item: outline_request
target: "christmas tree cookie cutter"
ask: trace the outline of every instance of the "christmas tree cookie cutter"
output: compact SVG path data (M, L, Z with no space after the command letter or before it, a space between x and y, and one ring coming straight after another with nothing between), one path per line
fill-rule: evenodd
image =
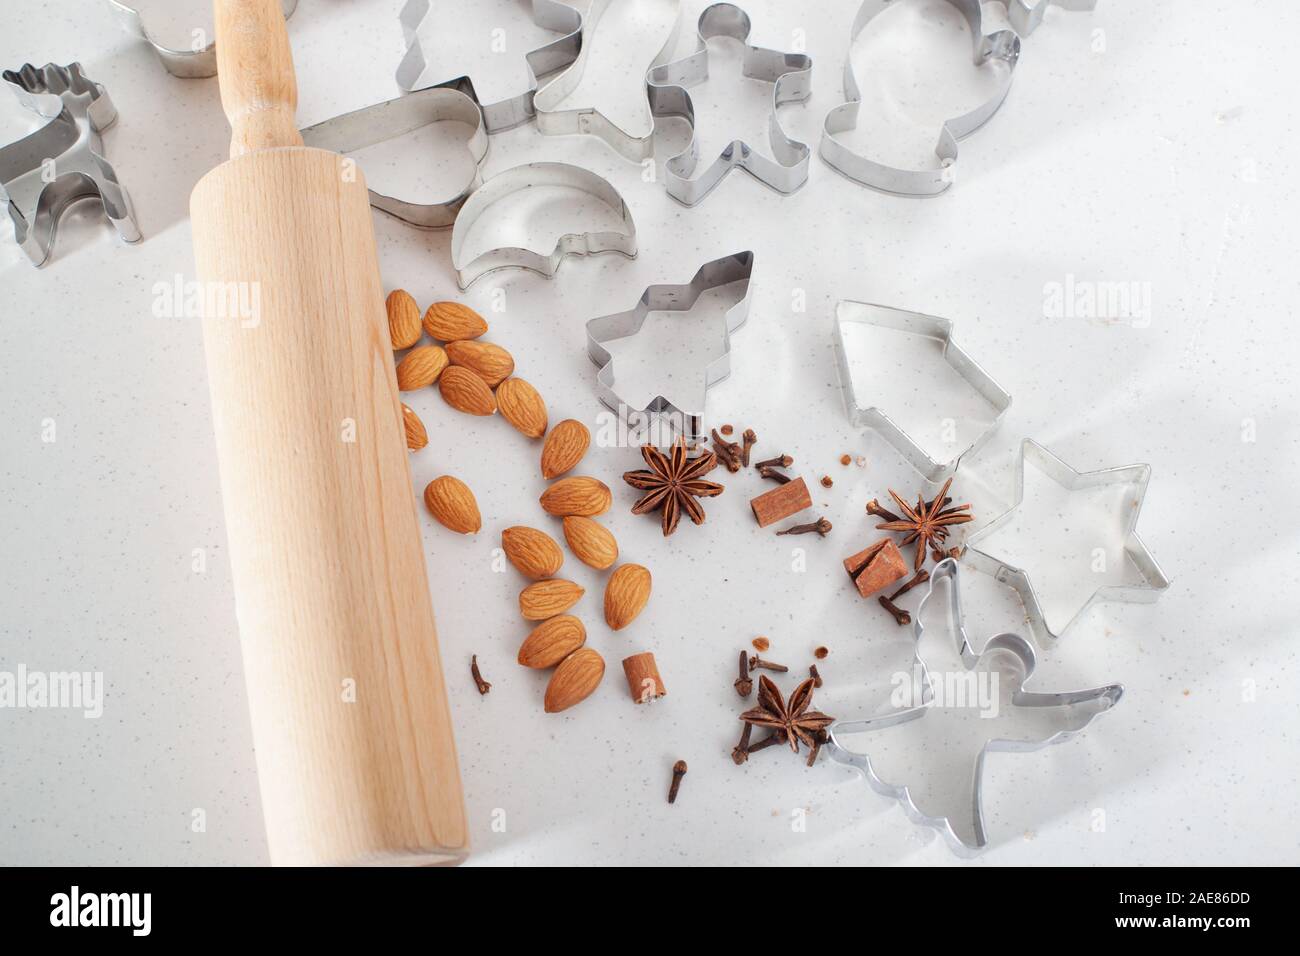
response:
M707 390L728 377L731 371L731 351L730 336L745 323L750 310L754 254L745 250L702 265L690 282L684 285L652 285L645 289L636 305L631 310L591 319L586 326L589 358L597 365L596 388L601 402L621 416L630 411L660 418L672 424L688 443L695 443L705 435L704 410ZM638 334L651 312L688 313L704 293L738 282L745 282L744 294L722 313L723 345L721 354L706 365L701 379L688 394L679 394L686 389L676 388L671 397L660 392L642 407L629 406L620 395L613 356L608 347L611 342Z
M1171 581L1135 532L1151 473L1150 465L1140 464L1108 468L1090 472L1078 472L1036 441L1025 439L1022 444L1014 503L1011 508L982 528L968 539L965 560L973 569L986 573L1015 590L1021 598L1032 635L1044 642L1059 640L1093 605L1104 602L1153 603L1169 588ZM985 542L1010 520L1025 500L1025 467L1032 467L1064 489L1071 492L1112 485L1131 486L1135 489L1132 505L1124 512L1124 557L1142 580L1139 584L1105 585L1098 588L1073 612L1063 626L1053 627L1028 572L995 555Z
M695 205L716 188L732 169L740 168L779 193L790 194L802 187L808 179L811 147L788 136L779 119L779 108L786 104L806 101L811 95L812 57L798 53L788 53L750 45L751 20L741 8L731 3L716 3L703 10L698 21L696 50L689 55L651 70L648 81L652 113L657 117L681 117L691 125L692 136L689 148L665 161L664 182L671 197L688 206ZM700 154L694 108L689 90L709 79L709 39L731 38L744 46L743 75L774 85L768 127L772 159L758 152L742 139L733 139L698 177Z
M3 79L24 106L49 120L43 127L0 149L0 198L13 224L16 241L34 265L42 266L52 252L61 215L72 205L84 199L97 199L123 241L131 244L141 239L130 199L105 155L100 133L116 121L117 112L104 87L86 77L79 62L65 67L50 63L40 68L26 64L16 71L4 70Z
M977 362L952 339L953 323L947 319L873 304L844 300L837 303L833 331L840 385L849 419L856 426L867 426L873 429L904 457L911 466L929 482L937 483L953 475L963 460L977 452L995 433L1011 404L1011 395ZM936 460L883 409L870 402L871 380L863 375L855 376L845 340L845 328L856 324L904 332L937 340L942 346L942 358L988 406L992 415L991 423L954 457L945 461Z
M1078 691L1044 693L1027 689L1036 670L1036 655L1031 643L1013 632L992 636L978 654L974 651L965 630L960 598L959 563L948 557L933 568L928 590L914 617L914 673L920 677L920 704L875 717L837 721L828 728L830 740L826 750L830 759L857 770L874 791L897 801L910 821L937 830L956 854L967 857L975 855L989 843L983 796L983 772L986 755L993 752L1029 753L1064 742L1084 731L1097 718L1117 705L1125 693L1122 685L1114 684ZM889 782L879 775L868 754L847 748L845 738L851 735L879 731L924 717L937 704L931 672L920 653L925 605L934 597L937 584L946 581L949 608L961 661L967 672L977 671L983 658L993 654L1011 655L1020 673L1019 685L1010 696L1010 704L1017 708L1053 708L1069 717L1070 726L1042 738L1016 739L993 737L986 741L975 760L971 791L970 828L954 826L952 817L927 814L917 803L908 786ZM1072 709L1084 705L1087 712L1077 717Z
M939 194L953 183L952 167L958 156L958 142L984 125L998 110L1007 96L1020 52L1020 38L1013 30L1001 30L987 36L983 33L981 0L946 0L966 18L973 41L975 63L979 65L1000 61L1003 67L999 81L988 98L971 110L943 122L935 150L940 166L935 169L905 169L884 164L849 146L838 137L857 128L862 96L852 59L852 50L858 38L873 20L899 0L864 0L851 27L843 78L844 102L831 109L825 117L820 147L821 157L834 169L855 182L887 192L918 196ZM1028 23L1032 7L1024 15Z
M473 79L467 75L451 76L427 83L426 72L439 60L424 49L420 36L435 13L435 7L447 7L450 0L407 0L399 15L408 48L396 71L396 82L403 91L411 91L418 88L452 86L466 93L482 109L486 131L490 134L510 129L528 121L535 116L534 98L541 79L573 66L581 52L583 13L573 5L559 0L531 0L533 22L543 29L560 34L558 38L526 53L524 57L529 75L527 89L494 102L484 103L476 92Z

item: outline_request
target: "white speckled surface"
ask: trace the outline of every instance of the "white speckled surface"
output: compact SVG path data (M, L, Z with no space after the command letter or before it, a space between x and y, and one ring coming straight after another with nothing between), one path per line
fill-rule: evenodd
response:
M849 428L840 404L829 333L834 300L851 297L954 318L960 340L1015 397L1001 431L957 482L983 519L1010 503L1019 439L1033 436L1081 471L1144 460L1154 472L1138 531L1175 583L1155 606L1102 605L1039 659L1038 687L1055 691L1122 681L1126 699L1083 737L1040 753L991 756L985 782L992 846L975 864L1298 863L1297 506L1297 205L1284 148L1297 140L1293 45L1300 14L1289 2L1132 4L1103 0L1094 15L1053 12L1026 45L1009 100L991 124L962 144L957 187L924 202L864 191L815 161L807 188L786 199L735 173L701 206L686 210L597 141L541 138L531 127L492 137L489 172L537 159L579 162L622 189L640 226L641 256L569 260L552 283L523 272L490 276L466 295L549 403L552 419L597 417L582 322L632 305L647 283L687 281L701 262L748 247L758 256L751 320L733 339L735 375L709 395L712 420L757 428L763 453L791 452L836 529L826 541L758 532L747 510L757 477L722 475L728 493L706 504L710 520L663 541L655 523L626 513L634 495L617 478L639 460L631 449L594 449L583 468L615 487L614 529L625 557L652 568L656 591L647 612L623 633L610 633L599 615L601 576L569 558L563 572L589 588L578 610L610 669L595 697L561 717L540 712L545 677L516 667L518 575L492 569L499 529L518 522L556 529L536 506L538 449L499 421L455 416L432 391L407 399L430 426L431 447L413 458L413 486L450 471L473 486L486 519L483 534L462 540L425 519L424 534L478 863L956 863L946 847L841 767L768 750L740 769L730 762L740 702L730 688L736 651L759 633L772 638L770 657L803 668L819 643L831 648L817 705L840 717L878 711L912 652L911 635L853 593L838 562L873 539L862 503L915 480L882 441ZM198 324L152 315L153 285L192 270L187 205L193 183L226 155L215 82L171 79L145 47L119 32L103 2L15 4L0 35L0 65L79 59L121 111L106 150L135 201L145 243L126 249L88 212L69 218L49 267L34 271L7 237L0 244L0 670L102 670L108 689L99 721L69 711L0 709L0 863L263 863L265 859ZM304 0L290 25L304 125L391 95L402 44L395 0ZM814 144L823 112L838 100L843 46L856 3L750 1L757 41L790 49L802 31L815 62L813 103L782 113L788 130ZM448 237L375 217L385 284L410 289L422 305L454 294ZM1044 318L1044 286L1066 280L1149 283L1150 322ZM762 87L746 90L724 69L697 102L703 151L762 127ZM937 796L958 791L969 749L914 733L881 744L884 759ZM905 62L886 68L938 14L935 0L912 0L911 23L878 48L886 99L904 115L927 103ZM976 640L1020 623L1006 590L971 574L964 597ZM618 661L646 648L656 653L670 696L649 710L630 704ZM898 132L886 141L894 162L923 160L934 135ZM410 143L367 170L419 183ZM32 125L7 92L0 96L0 141ZM933 73L957 100L970 96L961 56ZM663 802L671 763L680 756L692 767L675 807ZM898 360L890 395L936 376ZM507 39L532 37L505 1L493 5ZM467 674L472 652L495 688L480 700ZM930 39L963 51L961 34L939 29ZM867 456L866 468L838 465L844 451ZM864 117L863 142L882 133Z

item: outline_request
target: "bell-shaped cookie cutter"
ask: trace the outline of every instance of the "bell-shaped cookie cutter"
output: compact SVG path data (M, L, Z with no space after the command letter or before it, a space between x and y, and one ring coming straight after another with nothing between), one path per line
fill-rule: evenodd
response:
M867 719L835 721L828 729L830 740L826 750L830 759L858 770L874 791L897 801L912 822L936 829L955 853L969 858L988 845L982 785L985 756L992 752L1030 753L1065 741L1083 732L1095 719L1115 707L1124 695L1124 687L1118 683L1080 691L1046 693L1026 690L1036 668L1036 654L1030 642L1014 633L1002 633L990 638L980 653L974 651L967 635L962 614L958 563L950 558L939 562L933 569L928 590L914 618L915 655L913 664L920 678L921 704ZM947 580L950 619L955 626L959 655L966 671L976 671L982 658L993 653L1007 653L1017 659L1021 675L1020 687L1011 695L1012 707L1065 709L1085 704L1098 708L1076 721L1077 725L1041 739L990 738L980 750L974 766L971 795L971 839L968 843L956 830L950 817L928 815L918 806L908 786L889 783L878 774L868 755L845 748L842 738L851 734L877 731L921 718L936 704L931 672L919 652L924 631L923 612L939 582Z
M731 371L731 335L745 323L750 310L754 253L745 251L703 264L687 285L654 285L646 288L636 305L630 310L592 319L586 325L589 358L597 365L596 390L601 402L621 415L629 411L660 417L673 425L687 442L694 443L705 435L704 404L707 390L728 377ZM644 407L634 408L626 404L618 391L614 359L607 347L608 343L634 335L640 331L649 315L658 312L689 312L704 292L742 281L746 284L743 296L723 313L723 353L707 365L697 391L689 396L674 393L672 399L659 393Z
M4 70L3 81L12 89L23 106L50 120L43 127L0 149L0 199L14 225L15 239L33 264L40 266L46 262L54 245L59 219L72 204L87 198L97 199L123 241L131 244L141 239L128 193L120 183L113 167L105 157L100 133L117 120L116 109L103 86L86 77L79 62L65 67L50 63L40 68L27 64L16 71Z
M812 57L798 53L787 53L750 45L751 21L743 9L731 3L715 3L700 13L696 50L690 55L650 70L649 91L652 113L657 117L680 117L691 125L692 139L687 149L665 161L664 182L670 195L687 206L695 205L716 188L733 168L740 168L779 193L790 194L808 181L811 147L788 136L780 123L779 108L786 104L806 101L811 95ZM763 155L742 139L735 139L725 147L701 174L695 175L700 162L700 146L695 127L695 112L689 89L709 79L709 39L732 38L744 46L743 70L744 76L773 84L772 106L768 122L769 144L774 158Z
M448 0L407 0L399 15L408 48L396 71L396 83L404 91L433 86L454 86L469 95L481 108L487 133L494 133L513 128L530 120L535 115L534 98L541 79L571 66L580 55L583 12L573 5L559 0L531 0L532 16L535 23L543 29L561 34L558 38L526 53L525 59L530 79L528 88L503 100L487 103L481 102L471 77L464 75L445 78L432 83L426 82L424 74L431 64L420 38L425 23L433 17L436 6L445 5Z
M165 69L174 76L181 78L203 78L215 76L218 70L214 42L209 41L195 48L182 48L169 46L160 40L150 28L137 6L120 0L107 0L123 29L128 33L148 42L152 47ZM295 11L298 0L280 0L285 17L290 17Z
M820 147L821 156L831 167L855 182L884 191L906 195L935 195L947 189L953 182L952 167L958 156L958 142L978 129L996 113L1007 96L1020 52L1020 39L1013 30L1002 30L985 36L982 29L981 0L946 0L965 17L972 36L976 65L1000 60L1005 68L990 97L972 110L943 122L935 152L941 164L937 169L910 170L887 165L849 147L838 136L857 128L862 95L853 65L852 50L859 36L873 19L899 0L864 0L852 25L843 76L844 102L831 109L825 117Z
M554 276L565 257L572 255L588 256L613 251L633 259L637 252L636 228L630 211L619 192L605 179L583 168L563 163L533 163L514 167L489 178L469 198L462 207L452 229L451 254L461 290L486 274L505 268L524 268L550 278ZM620 230L597 230L561 235L549 253L520 247L505 247L490 249L471 259L465 253L466 240L475 226L496 204L510 196L535 187L560 187L588 194L615 212L624 227Z
M654 115L649 106L648 90L645 97L644 130L630 129L618 125L593 106L564 107L565 102L579 88L593 44L601 42L600 26L609 9L621 0L591 0L591 5L582 20L579 54L573 64L538 89L534 98L534 107L539 130L546 135L588 135L598 137L628 161L639 162L654 155ZM638 78L645 88L645 73L662 64L673 51L680 26L680 0L632 0L638 3L662 7L664 13L671 15L671 25L660 47ZM648 37L649 42L657 43L657 37ZM629 0L620 1L629 6Z
M1090 472L1078 472L1036 441L1026 439L1022 442L1014 505L967 539L965 560L974 569L988 574L1013 588L1021 598L1031 631L1036 638L1045 642L1059 640L1093 605L1104 602L1152 603L1169 588L1171 581L1135 532L1151 473L1150 465L1140 464L1108 468ZM1026 571L994 556L982 543L1010 520L1025 498L1025 469L1030 465L1067 491L1077 491L1109 485L1133 486L1135 490L1132 506L1125 509L1124 520L1125 533L1124 554L1143 581L1139 584L1103 586L1095 590L1084 604L1077 609L1063 626L1054 629L1049 622L1039 595Z
M373 207L419 228L446 228L452 226L469 196L482 185L482 169L488 153L488 138L480 108L465 92L451 87L430 87L336 117L302 130L304 145L345 154L392 139L434 123L445 121L461 122L473 128L466 147L474 163L474 173L452 198L430 203L410 202L369 189L370 202Z
M837 304L833 332L840 384L847 413L853 425L871 427L905 458L908 463L929 482L939 482L954 474L962 461L979 450L994 435L1011 403L1011 395L952 338L953 323L948 319L873 304L844 300ZM850 324L868 325L934 339L941 343L943 360L988 404L993 414L991 422L976 438L954 457L946 461L937 461L889 416L886 410L869 403L870 382L854 376L845 341L844 330Z

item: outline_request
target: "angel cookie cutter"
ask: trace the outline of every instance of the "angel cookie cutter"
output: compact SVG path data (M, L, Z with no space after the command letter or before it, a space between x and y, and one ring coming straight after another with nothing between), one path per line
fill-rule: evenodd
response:
M830 740L826 751L831 759L858 771L874 791L897 801L910 821L938 830L954 853L967 857L975 855L989 843L983 796L983 772L986 755L993 752L1028 753L1061 743L1085 731L1094 720L1118 704L1125 691L1120 683L1083 690L1063 692L1040 692L1026 689L1036 670L1036 656L1032 644L1015 633L1001 633L989 639L980 653L974 652L964 627L960 597L958 563L950 557L938 563L931 573L930 586L914 618L915 641L914 668L920 684L920 703L872 718L836 721L828 729ZM844 737L877 731L920 719L937 705L935 677L922 658L919 650L924 633L923 612L939 583L947 581L950 618L954 625L961 662L968 674L976 671L984 657L994 654L1010 655L1020 673L1019 685L1009 697L1012 708L1054 709L1065 727L1044 737L990 737L977 754L972 775L970 819L965 825L954 825L953 817L930 815L919 806L908 786L887 781L876 770L869 755L846 747Z

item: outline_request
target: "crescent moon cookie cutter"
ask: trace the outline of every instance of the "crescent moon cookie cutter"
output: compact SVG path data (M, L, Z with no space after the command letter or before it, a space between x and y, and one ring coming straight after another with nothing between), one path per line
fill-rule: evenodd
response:
M635 306L629 310L592 319L586 325L589 358L597 365L596 390L600 401L621 416L628 410L667 419L688 443L694 443L706 435L704 414L707 391L731 374L731 336L747 321L751 303L754 252L743 251L703 264L686 285L653 285L646 288ZM651 313L683 313L691 311L703 294L738 282L745 282L744 294L722 313L722 353L705 366L701 379L692 386L666 386L640 407L629 405L620 393L615 370L615 358L609 349L609 343L635 335L641 330ZM681 394L691 388L691 394ZM672 398L665 394L672 390Z
M24 107L49 120L45 125L11 144L0 147L0 198L13 224L15 240L32 263L38 267L48 260L55 242L59 219L70 206L83 199L98 199L121 239L128 244L141 240L130 198L104 154L101 132L116 122L117 112L104 86L86 77L79 62L64 67L51 63L39 68L30 64L3 72L3 79Z
M990 374L953 339L953 321L943 318L874 304L843 300L837 303L833 327L833 338L841 391L848 416L852 425L870 427L891 445L927 482L938 483L953 475L964 460L978 452L996 432L1012 402L1012 397ZM948 460L937 460L892 418L886 410L874 404L869 396L875 376L855 372L850 356L851 344L845 340L849 329L864 326L905 333L934 340L940 345L942 358L989 409L991 420L962 450Z
M369 190L370 205L418 228L436 229L451 227L467 200L482 184L482 170L488 154L488 137L481 110L468 94L456 87L430 87L336 117L302 130L304 145L346 154L393 139L426 126L446 121L464 123L473 129L465 147L474 163L474 171L466 183L450 198L429 203L411 202L378 192L373 188Z
M651 110L655 117L675 117L687 120L692 130L691 142L686 150L668 159L664 167L665 186L671 197L690 207L700 202L735 168L742 169L780 194L791 194L803 186L809 177L811 147L787 135L779 119L780 106L807 101L811 95L812 58L802 53L786 53L749 44L752 22L743 9L731 3L714 3L702 12L698 21L696 50L687 56L651 70L648 79ZM689 91L709 78L709 39L730 38L744 46L743 68L744 76L774 85L768 124L771 158L760 153L742 139L732 140L699 176L695 175L701 159L694 107Z
M839 720L828 727L827 753L832 760L857 770L875 792L897 801L910 821L937 830L954 853L967 858L976 855L989 844L983 793L983 772L986 755L996 752L1029 753L1066 741L1085 731L1097 718L1114 708L1124 696L1123 684L1112 684L1084 690L1051 693L1027 690L1038 664L1032 643L1015 633L1001 633L990 638L979 653L975 652L967 636L961 606L958 562L948 557L933 568L928 589L914 617L913 676L919 679L920 703L878 716L853 720ZM948 608L965 677L975 675L984 659L993 655L1011 656L1020 674L1018 685L1008 698L1012 708L1055 709L1063 728L1045 736L988 738L976 757L972 776L970 817L967 826L955 827L953 817L928 814L919 806L909 786L886 781L875 768L869 755L846 747L844 737L883 730L923 718L932 708L945 705L935 688L941 686L920 653L924 631L922 611L935 594L938 583L947 582Z
M451 254L461 291L489 273L508 268L524 268L548 278L554 277L564 259L571 255L590 256L613 251L634 259L638 251L636 228L629 208L618 191L605 179L583 168L564 163L544 162L516 166L489 178L464 203L452 229ZM546 187L567 189L585 194L612 211L621 223L622 229L599 229L561 234L550 252L515 246L493 247L471 258L465 251L468 237L477 224L501 201L529 190Z
M145 41L150 44L165 69L174 76L187 79L213 77L218 73L214 41L209 41L194 48L185 48L168 45L157 37L136 5L118 0L107 0L121 27L129 34ZM295 12L298 0L280 0L286 20Z
M988 99L971 110L943 122L935 150L940 166L934 169L905 169L884 164L846 145L838 136L856 129L862 101L861 91L853 64L852 50L863 31L881 13L896 4L899 0L864 0L851 27L843 77L844 102L831 109L825 117L820 147L821 156L826 163L846 177L860 184L887 192L915 196L936 195L946 190L953 182L959 142L988 122L1001 106L1009 92L1021 47L1020 37L1012 30L1002 30L987 35L983 34L981 0L946 0L965 17L971 34L976 64L997 63L1002 64L1001 77Z
M1151 467L1144 463L1084 472L1077 471L1039 443L1027 438L1022 442L1014 505L968 538L966 544L965 560L973 569L988 574L1017 591L1025 608L1027 622L1034 637L1045 643L1059 640L1093 605L1104 602L1153 603L1168 589L1172 582L1137 534L1136 527L1151 475ZM1095 589L1085 601L1072 612L1063 624L1052 620L1028 572L995 554L985 542L1012 519L1025 500L1025 469L1030 466L1069 493L1107 486L1128 486L1134 489L1124 507L1122 525L1124 529L1123 559L1136 574L1141 583L1104 585Z
M645 74L664 63L673 52L681 21L680 0L593 0L582 22L578 57L571 65L537 90L533 101L538 129L545 135L594 135L629 162L640 162L654 155L654 114L650 106ZM645 42L659 47L640 74L639 81L643 91L644 129L621 127L594 106L564 108L564 104L580 87L592 47L605 41L600 29L608 24L608 14L622 2L621 13L637 7L660 12L662 21L672 24L665 30L662 45L653 34Z
M584 16L581 10L571 4L557 0L531 0L532 18L538 27L561 35L557 38L524 54L529 76L528 88L496 102L483 103L476 91L472 78L465 74L427 83L425 74L436 59L424 49L420 36L426 22L433 17L435 3L446 3L448 0L408 0L398 15L408 47L394 75L399 88L408 91L434 86L452 86L467 94L482 110L486 130L489 134L511 129L528 121L535 116L534 98L542 78L570 68L580 57Z

